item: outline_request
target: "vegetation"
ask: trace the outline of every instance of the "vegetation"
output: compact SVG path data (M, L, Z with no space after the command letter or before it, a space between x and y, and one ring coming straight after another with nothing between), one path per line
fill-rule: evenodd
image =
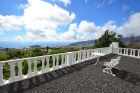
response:
M130 40L128 45L126 46L129 48L135 48L140 49L140 45L139 40L140 42L140 36L135 36L134 32L133 34L132 32L130 35Z
M96 48L109 47L112 42L119 42L119 47L125 47L125 45L122 40L123 36L124 35L117 35L116 37L116 33L112 31L106 30L102 36L97 40L95 40L95 43L93 47Z

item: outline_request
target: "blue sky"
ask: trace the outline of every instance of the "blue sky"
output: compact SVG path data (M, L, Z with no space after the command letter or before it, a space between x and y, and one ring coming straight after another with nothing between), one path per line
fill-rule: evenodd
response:
M0 4L0 41L14 41L23 42L30 41L34 42L43 41L50 41L54 42L61 41L79 41L95 39L99 38L104 32L106 30L114 31L118 34L122 34L125 37L130 36L131 33L134 33L136 35L140 35L140 0L2 0Z

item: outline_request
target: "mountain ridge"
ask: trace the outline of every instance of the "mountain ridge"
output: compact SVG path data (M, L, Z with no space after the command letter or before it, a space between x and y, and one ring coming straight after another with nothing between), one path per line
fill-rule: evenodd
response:
M95 40L86 40L86 41L79 41L79 42L74 42L74 43L71 43L69 44L70 46L77 46L77 45L91 45L91 44L94 44ZM129 43L131 39L131 37L126 37L122 39L122 40L124 43ZM136 42L140 42L140 38ZM140 36L139 36L140 37Z

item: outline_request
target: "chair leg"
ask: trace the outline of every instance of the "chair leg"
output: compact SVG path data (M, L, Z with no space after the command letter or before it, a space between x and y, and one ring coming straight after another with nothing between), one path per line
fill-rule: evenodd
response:
M103 71L103 73L107 73L112 75L115 76L115 74L113 74L111 70L113 68L104 68Z

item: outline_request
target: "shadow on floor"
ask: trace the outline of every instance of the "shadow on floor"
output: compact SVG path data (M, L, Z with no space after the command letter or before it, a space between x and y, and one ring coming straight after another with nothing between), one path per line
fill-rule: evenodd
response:
M136 74L134 74L130 72L128 72L124 70L120 70L113 68L112 71L116 76L117 77L121 79L131 83L137 86L140 86L140 77Z
M8 93L19 93L19 92L21 93L25 91L29 90L44 84L53 80L60 78L76 71L80 71L81 69L93 64L96 62L96 59L91 59L93 60L86 61L82 63L74 65L60 69L44 74L37 76L33 77L29 79L24 80L16 82L6 85L5 85L1 87L0 86L0 90L2 90L0 93L5 93L6 90Z

